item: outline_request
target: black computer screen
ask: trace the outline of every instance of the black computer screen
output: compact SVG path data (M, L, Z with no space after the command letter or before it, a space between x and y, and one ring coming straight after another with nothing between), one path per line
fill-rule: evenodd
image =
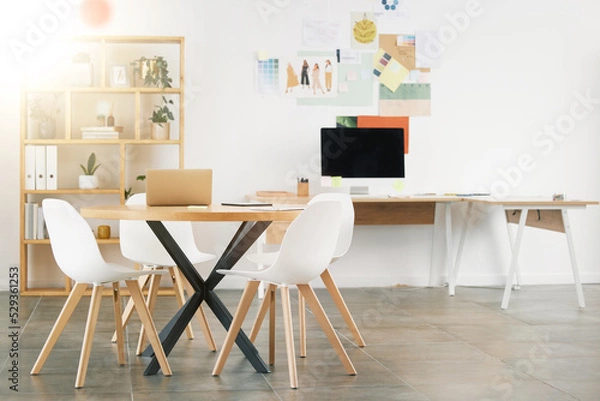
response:
M321 175L346 178L405 178L404 159L404 130L400 128L357 128L338 127L334 128L321 128Z

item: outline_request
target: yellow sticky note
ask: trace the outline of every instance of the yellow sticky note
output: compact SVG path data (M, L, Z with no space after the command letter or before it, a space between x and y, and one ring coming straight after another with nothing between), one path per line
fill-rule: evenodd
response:
M336 176L331 178L331 186L334 188L338 188L342 186L342 177L340 176Z
M402 180L398 180L393 183L393 187L396 191L400 192L404 189L405 185L405 184Z

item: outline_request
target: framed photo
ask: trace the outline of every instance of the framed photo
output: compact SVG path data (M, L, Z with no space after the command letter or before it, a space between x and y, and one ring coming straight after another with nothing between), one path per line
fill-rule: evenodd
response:
M129 82L127 72L127 65L115 65L111 67L110 74L110 87L129 87Z

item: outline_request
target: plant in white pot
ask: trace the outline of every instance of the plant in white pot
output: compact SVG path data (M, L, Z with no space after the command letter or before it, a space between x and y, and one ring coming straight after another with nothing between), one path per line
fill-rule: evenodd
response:
M169 139L170 133L170 127L169 120L174 120L174 116L168 105L173 105L174 104L173 100L168 100L162 95L163 106L155 105L156 109L154 110L150 119L152 121L151 132L151 138L159 140L165 140Z
M96 164L96 155L92 152L88 158L87 166L80 164L81 169L82 169L84 174L79 176L79 189L95 189L99 187L99 182L98 177L94 175L95 171L100 167L100 164Z

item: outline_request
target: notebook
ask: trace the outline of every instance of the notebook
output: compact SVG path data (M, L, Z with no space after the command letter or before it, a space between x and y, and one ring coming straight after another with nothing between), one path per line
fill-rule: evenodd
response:
M149 206L178 206L201 205L210 205L212 200L212 169L148 169L146 172L146 201Z

